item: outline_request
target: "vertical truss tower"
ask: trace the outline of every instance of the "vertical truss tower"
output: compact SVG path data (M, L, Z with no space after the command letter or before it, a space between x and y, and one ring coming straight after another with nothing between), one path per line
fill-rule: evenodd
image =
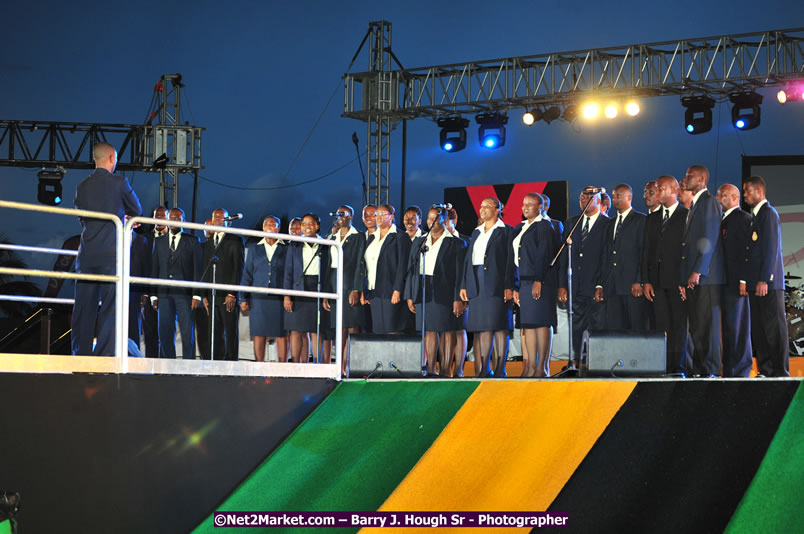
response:
M367 117L368 134L367 139L367 161L368 177L365 194L367 201L377 205L389 203L391 132L395 122L389 114L394 104L398 85L392 83L391 58L391 23L386 21L370 22L369 49L369 75L363 89L363 101L372 104Z

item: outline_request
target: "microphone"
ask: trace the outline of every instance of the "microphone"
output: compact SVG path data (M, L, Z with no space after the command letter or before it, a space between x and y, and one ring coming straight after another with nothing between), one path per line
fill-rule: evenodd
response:
M389 366L394 369L401 375L404 377L405 376L404 374L398 367L395 363L396 362L391 361L390 363L389 361Z
M370 378L379 370L381 370L382 366L382 362L378 361L373 371L363 378L367 379Z
M224 218L223 220L229 222L243 218L243 214L242 213L238 213L233 215L225 217Z
M440 209L449 210L453 208L452 204L450 203L442 203L438 204L433 204L430 209Z
M342 211L338 211L334 212L329 212L329 216L333 217L346 216L348 215L348 212Z
M603 187L588 187L583 190L584 193L596 194L599 193L606 193L606 189Z

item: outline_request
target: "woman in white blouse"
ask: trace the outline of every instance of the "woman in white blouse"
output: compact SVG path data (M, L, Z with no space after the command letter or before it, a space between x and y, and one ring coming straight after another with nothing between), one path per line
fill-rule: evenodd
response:
M512 304L515 274L512 248L513 228L503 222L500 218L502 206L498 199L490 197L483 200L479 209L481 223L473 232L465 259L460 294L462 300L469 303L467 330L475 333L478 339L479 354L474 355L481 360L481 376L506 376L505 366L507 354L509 332L513 329Z
M379 334L399 332L405 328L402 301L402 293L404 289L407 261L410 251L411 241L405 232L398 232L394 222L394 208L388 204L377 206L376 217L378 229L367 239L364 257L366 269L365 289L361 297L361 304L370 303L373 333Z

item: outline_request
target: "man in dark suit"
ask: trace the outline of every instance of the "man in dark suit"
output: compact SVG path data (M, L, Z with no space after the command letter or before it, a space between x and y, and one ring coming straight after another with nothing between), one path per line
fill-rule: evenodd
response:
M210 337L210 322L208 310L203 306L198 306L193 311L193 318L195 327L196 339L198 351L202 359L208 360L211 358ZM212 246L211 242L214 232L204 230L204 240L201 244L202 250L202 258L206 257L207 251L207 246ZM204 224L208 226L212 226L212 219L207 219ZM201 294L206 294L206 290L200 290ZM203 270L203 258L202 261L202 275L205 274Z
M238 235L217 231L204 245L203 282L213 282L213 269L215 274L214 283L236 285L240 285L244 262L244 242ZM214 315L211 319L211 333L214 329L214 344L212 344L212 359L237 360L239 350L238 321L239 309L235 292L216 290L214 304ZM213 226L230 226L227 210L220 208L212 212ZM205 309L212 316L212 291L208 290L203 300ZM213 257L217 259L213 268Z
M721 372L721 309L720 296L724 282L722 252L718 244L720 224L722 213L719 201L706 189L710 173L705 166L693 165L688 169L684 180L686 187L693 195L692 204L686 218L686 226L682 245L679 289L685 299L693 348L693 374L705 377L718 377Z
M156 286L156 296L151 296L151 303L154 310L158 310L158 319L161 357L176 359L175 334L177 321L182 338L182 359L195 359L195 347L192 310L200 305L200 296L194 296L191 288ZM170 227L169 233L156 239L154 243L151 268L154 278L181 281L198 281L200 277L201 249L199 239L191 234L183 232L181 227ZM185 213L179 208L172 208L169 213L169 220L184 222Z
M138 277L151 277L151 258L152 246L148 245L147 237L132 230L132 237L130 257L130 275ZM129 290L129 329L128 336L130 340L134 341L135 345L139 348L140 344L140 333L141 329L143 304L148 289L141 285L137 284L131 284Z
M750 322L750 313L748 297L740 295L739 287L744 275L746 249L749 244L751 220L751 215L740 208L740 193L738 188L730 184L725 184L718 189L718 198L724 212L720 226L720 244L724 265L725 283L721 286L722 320L722 339L723 343L722 358L724 377L748 377L752 366L752 347L750 337L747 333L751 331Z
M751 235L747 250L744 279L740 283L740 294L749 298L751 312L752 342L757 355L757 364L761 375L777 377L789 377L789 343L787 323L785 319L784 286L784 273L780 221L778 213L766 200L766 184L761 176L753 176L743 181L743 190L746 203L752 205Z
M115 356L115 284L107 282L76 281L75 296L72 319L72 354L79 355ZM96 170L78 185L75 198L76 209L104 212L116 215L122 221L126 215L137 216L141 214L141 206L127 179L113 174L117 164L117 151L108 143L97 143L93 151ZM83 217L78 217L82 228L76 266L77 273L116 275L116 230L112 221ZM97 335L97 343L93 349L93 340Z
M606 324L608 329L640 331L646 329L642 295L642 282L640 270L646 215L632 209L632 187L627 184L618 184L612 192L613 206L616 212L605 238L604 258L598 286L595 293L595 301L604 303L606 311Z
M608 234L610 219L600 214L600 189L589 186L583 190L579 198L579 204L582 211L589 201L586 211L581 215L568 218L562 238L565 242L580 216L581 220L571 237L573 243L572 252L572 308L573 318L572 329L573 355L577 362L579 357L582 337L585 330L603 329L605 325L605 310L603 304L594 300L596 285L599 279L605 241L604 236ZM561 253L560 263L558 301L568 302L568 255L566 250Z
M687 316L678 285L680 274L681 248L687 211L678 201L678 183L673 176L661 176L656 183L661 208L647 217L645 238L643 249L647 256L643 266L644 278L643 294L653 304L658 330L666 332L667 338L667 371L685 377L691 370L691 364L685 350Z
M141 304L143 317L142 326L145 348L145 356L149 358L156 358L160 357L159 348L158 323L158 314L150 304L150 295L155 292L155 287L149 286L144 293ZM147 267L150 273L151 261L151 253L153 249L153 244L155 239L167 233L167 227L163 225L155 225L152 230L147 231L143 235L147 242L148 254ZM167 219L167 209L163 206L159 206L153 210L153 218L158 219Z

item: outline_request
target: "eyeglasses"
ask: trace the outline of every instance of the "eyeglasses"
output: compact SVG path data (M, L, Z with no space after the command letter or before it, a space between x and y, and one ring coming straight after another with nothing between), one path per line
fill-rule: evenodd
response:
M391 214L388 212L377 212L375 215L375 217L382 217Z

